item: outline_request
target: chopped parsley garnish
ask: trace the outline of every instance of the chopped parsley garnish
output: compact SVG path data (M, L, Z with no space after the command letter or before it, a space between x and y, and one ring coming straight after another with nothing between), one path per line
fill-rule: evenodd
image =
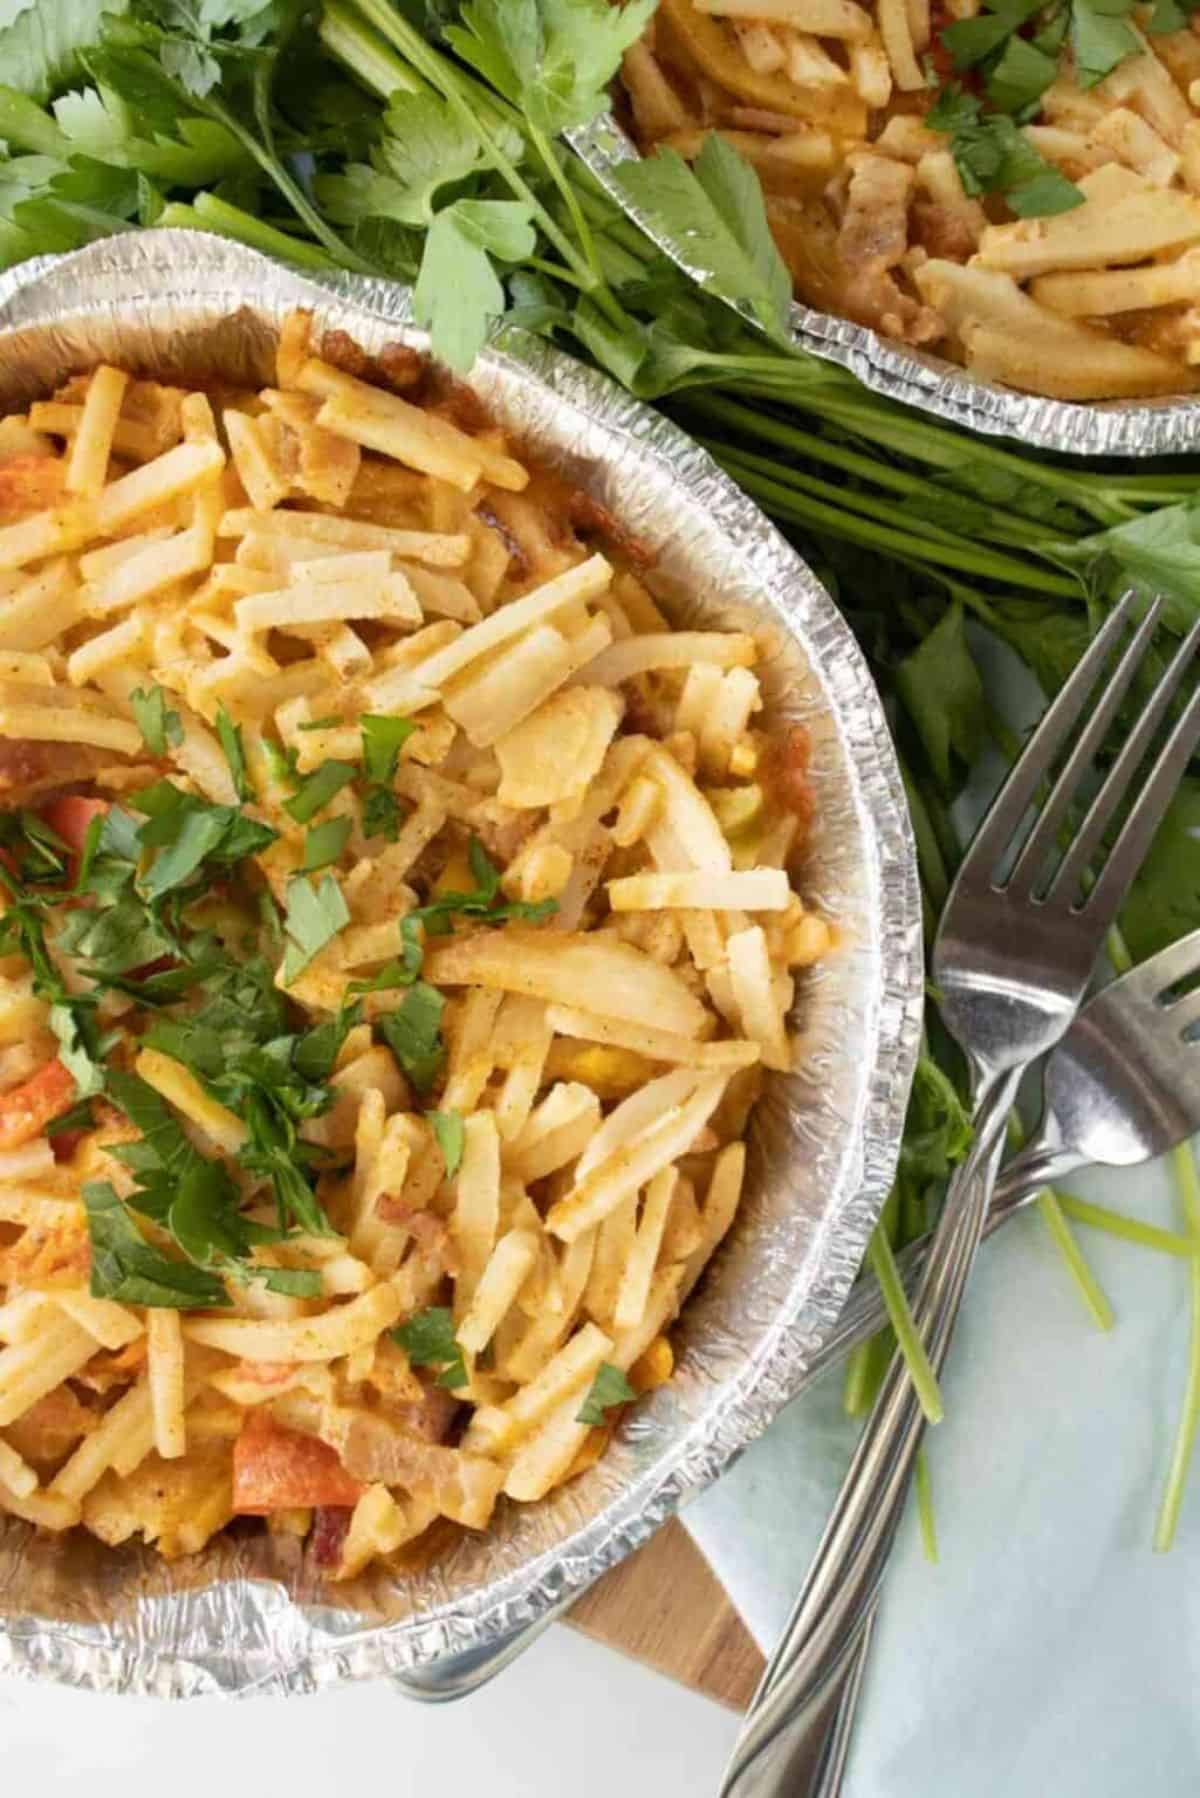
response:
M349 908L333 874L326 873L316 887L302 875L295 876L288 885L284 929L288 940L283 965L283 983L289 986L299 974L350 920Z
M355 778L358 771L356 765L348 762L328 759L301 781L295 793L285 803L285 809L297 823L307 823L326 807L332 798Z
M455 1391L469 1383L462 1350L455 1336L453 1314L449 1308L431 1307L417 1314L391 1332L393 1338L406 1352L412 1365L441 1367L437 1385Z
M253 801L256 796L249 777L244 748L242 726L235 725L222 704L218 709L215 721L219 741L229 767L237 797L243 803Z
M419 727L413 721L399 716L367 715L361 721L364 770L367 782L363 802L363 830L367 837L380 836L389 841L397 841L404 815L403 807L391 787L403 745Z
M382 783L393 780L401 749L418 728L417 723L403 717L382 715L365 715L361 721L364 768L368 781Z
M80 1100L45 1125L45 1134L52 1138L59 1135L90 1131L94 1126L93 1108L90 1100Z
M313 826L308 832L305 839L305 850L302 872L314 872L338 862L352 829L352 818L339 816Z
M1010 116L1001 112L983 114L982 100L955 87L944 90L924 118L927 128L951 135L951 150L964 190L971 198L998 191L1018 216L1043 216L1067 211L1083 203L1084 194L1037 153Z
M445 1057L445 1048L440 1029L444 1000L437 988L418 980L410 989L397 1009L378 1018L376 1029L392 1052L400 1068L417 1092L423 1094L429 1091L441 1070Z
M602 1426L607 1420L607 1412L635 1399L637 1395L629 1383L623 1371L609 1363L601 1363L575 1420L591 1426Z
M380 837L389 842L397 842L405 814L404 807L396 794L387 785L373 784L367 787L363 798L362 820L363 832L366 837Z
M95 1296L143 1306L182 1309L227 1306L230 1298L221 1279L206 1270L167 1257L147 1242L109 1182L91 1182L84 1186L82 1194L87 1217L91 1249L90 1291Z
M212 805L187 793L166 779L130 797L129 805L148 818L136 835L141 848L159 850L147 873L138 880L139 889L147 899L157 899L186 882L206 861L227 868L260 852L278 839L274 829L247 816L236 806Z
M267 766L273 780L282 785L294 787L300 781L297 769L298 751L293 747L285 748L265 735L262 739L262 747Z
M431 1110L424 1113L432 1128L442 1154L447 1178L453 1177L461 1163L465 1138L464 1120L458 1112Z
M164 690L159 684L144 690L139 688L130 694L130 705L136 722L148 749L154 757L165 758L169 745L177 745L182 741L183 729L179 713L168 709Z

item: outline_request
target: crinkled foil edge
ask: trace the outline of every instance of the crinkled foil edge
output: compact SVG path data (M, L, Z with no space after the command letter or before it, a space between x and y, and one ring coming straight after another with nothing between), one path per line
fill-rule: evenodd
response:
M641 1403L603 1462L545 1504L507 1517L496 1549L485 1540L464 1543L460 1559L421 1575L416 1613L380 1623L366 1587L308 1590L264 1573L243 1544L168 1570L147 1553L125 1560L84 1541L58 1577L64 1600L53 1613L22 1603L22 1583L36 1557L23 1525L0 1526L0 1670L104 1691L182 1697L214 1692L304 1692L347 1680L414 1673L482 1653L537 1625L636 1546L762 1432L795 1390L812 1351L839 1314L892 1178L918 1040L922 1002L921 911L915 864L900 776L878 695L849 629L824 589L752 504L683 433L599 375L538 340L509 328L487 349L470 381L501 415L541 410L621 465L629 493L659 489L672 504L663 532L720 530L739 583L762 599L762 621L801 664L828 724L828 753L846 781L845 817L857 833L845 863L859 889L860 939L844 952L860 986L845 1017L853 1036L817 1044L806 1106L776 1105L765 1129L780 1146L778 1161L762 1166L782 1213L726 1249L687 1308L678 1378ZM349 276L317 282L286 271L241 246L187 232L148 232L105 241L69 256L32 262L0 279L0 375L27 386L28 344L69 345L80 318L111 319L118 337L167 318L179 344L198 329L274 323L302 304L369 345L426 341L410 324L405 289ZM797 1267L791 1221L806 1171L820 1207ZM778 1295L735 1277L740 1257L790 1283ZM5 1556L5 1529L25 1532ZM840 1069L854 1093L835 1088Z
M1073 455L1145 457L1193 452L1200 446L1200 395L1085 404L1037 397L974 376L942 358L885 339L871 329L793 302L788 311L792 340L797 347L848 370L868 389L976 432L1016 438L1028 446ZM616 166L640 158L636 146L612 114L607 114L567 134L572 146L609 194L670 259L696 280L700 275L656 228L653 217L628 201L612 175ZM748 305L727 301L752 328L761 328Z

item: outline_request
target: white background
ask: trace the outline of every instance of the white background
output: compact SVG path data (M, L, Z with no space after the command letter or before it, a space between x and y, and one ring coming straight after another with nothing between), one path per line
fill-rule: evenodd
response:
M52 1793L58 1798L233 1798L543 1798L707 1798L715 1789L737 1727L734 1715L561 1626L555 1626L510 1669L474 1696L451 1706L428 1707L400 1699L385 1685L367 1683L304 1699L197 1700L186 1703L104 1697L0 1677L0 1790L7 1794Z

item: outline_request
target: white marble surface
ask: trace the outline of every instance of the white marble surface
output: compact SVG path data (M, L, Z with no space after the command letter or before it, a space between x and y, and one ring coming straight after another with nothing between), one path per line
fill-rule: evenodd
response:
M902 1527L876 1635L844 1798L1193 1798L1200 1787L1200 1467L1193 1467L1175 1547L1167 1556L1152 1553L1151 1539L1182 1393L1188 1352L1187 1264L1083 1229L1078 1235L1117 1312L1116 1329L1104 1335L1090 1323L1036 1216L1012 1222L981 1254L945 1378L946 1420L928 1439L941 1559L935 1567L924 1560L911 1512ZM775 1642L852 1448L855 1432L842 1415L837 1375L793 1405L723 1482L692 1505L686 1520L764 1645ZM1179 1228L1177 1203L1164 1168L1079 1175L1070 1189L1167 1227Z
M522 1660L474 1697L449 1707L424 1707L399 1699L384 1684L359 1685L306 1699L198 1700L187 1704L108 1698L0 1678L0 1790L7 1794L54 1794L54 1798L241 1798L276 1793L286 1798L378 1793L383 1798L652 1798L695 1798L712 1790L736 1732L734 1715L562 1627L543 1636Z

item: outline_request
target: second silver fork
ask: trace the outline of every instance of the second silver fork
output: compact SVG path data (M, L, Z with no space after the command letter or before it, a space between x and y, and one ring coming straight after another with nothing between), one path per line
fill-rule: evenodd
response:
M1103 690L1095 691L1133 611L1133 594L1125 594L1051 707L1007 780L964 859L943 915L932 963L942 1017L966 1054L971 1076L974 1144L951 1183L918 1294L915 1313L935 1369L941 1367L983 1227L1003 1143L1004 1124L1023 1070L1060 1040L1078 1008L1107 933L1200 737L1200 691L1186 705L1094 879L1104 844L1200 643L1200 625L1190 634L1154 691L1060 858L1057 850L1081 791L1152 642L1160 608L1151 606ZM828 1781L797 1783L797 1754L814 1750L828 1731L828 1714L839 1693L853 1694L862 1670L857 1646L870 1624L924 1425L903 1360L896 1356L888 1370L797 1603L738 1739L721 1791L724 1798L832 1790ZM1024 826L1043 782L1072 738L1074 744L1031 830ZM841 1748L848 1704L842 1703Z

